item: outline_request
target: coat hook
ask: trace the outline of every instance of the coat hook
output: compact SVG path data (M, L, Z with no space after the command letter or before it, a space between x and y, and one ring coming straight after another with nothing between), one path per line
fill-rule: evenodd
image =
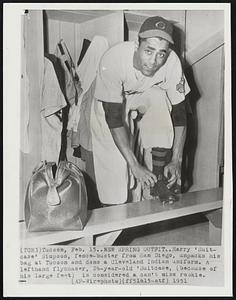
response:
M27 16L28 19L30 19L29 10L27 9L25 10L24 11L24 15Z

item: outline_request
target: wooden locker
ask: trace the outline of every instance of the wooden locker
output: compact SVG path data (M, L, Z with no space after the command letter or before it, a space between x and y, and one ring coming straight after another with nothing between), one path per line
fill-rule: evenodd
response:
M190 11L186 11L186 60L188 67L186 71L192 91L189 95L190 102L193 110L193 114L190 122L189 131L186 144L186 155L188 156L190 168L187 176L190 181L190 190L193 191L218 187L220 183L220 167L223 166L223 118L224 94L224 12L220 10L210 11Z

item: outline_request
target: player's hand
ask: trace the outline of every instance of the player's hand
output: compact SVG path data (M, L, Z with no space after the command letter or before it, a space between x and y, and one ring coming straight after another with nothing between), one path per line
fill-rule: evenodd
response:
M168 182L167 187L169 188L174 185L175 182L177 182L177 184L181 186L181 162L177 161L172 161L167 165L165 166L164 171L164 175L167 179L168 177Z
M146 187L144 186L149 186L153 187L155 183L157 180L156 176L150 171L145 167L144 167L137 163L137 164L132 167L131 166L131 170L134 176L137 180L137 181L141 183L142 188Z

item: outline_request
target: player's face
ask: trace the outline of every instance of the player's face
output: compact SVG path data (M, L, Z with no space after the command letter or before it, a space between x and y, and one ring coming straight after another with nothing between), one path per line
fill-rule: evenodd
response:
M169 50L169 42L163 39L155 38L147 38L146 40L142 41L137 50L135 54L136 56L136 61L137 67L142 74L146 76L151 77L155 74L156 71L160 69L160 67L164 65L168 56Z

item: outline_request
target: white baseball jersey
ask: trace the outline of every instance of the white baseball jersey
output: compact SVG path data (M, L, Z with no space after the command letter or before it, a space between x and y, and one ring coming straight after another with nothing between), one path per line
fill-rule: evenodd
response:
M123 96L124 96L142 93L153 86L157 86L165 90L171 104L174 105L180 103L185 99L185 95L189 93L190 89L182 70L181 62L175 52L171 50L165 63L154 75L153 77L147 77L133 67L133 57L135 49L135 45L134 42L123 42L112 47L105 53L101 60L97 77L95 93L95 98L107 102L123 103Z

